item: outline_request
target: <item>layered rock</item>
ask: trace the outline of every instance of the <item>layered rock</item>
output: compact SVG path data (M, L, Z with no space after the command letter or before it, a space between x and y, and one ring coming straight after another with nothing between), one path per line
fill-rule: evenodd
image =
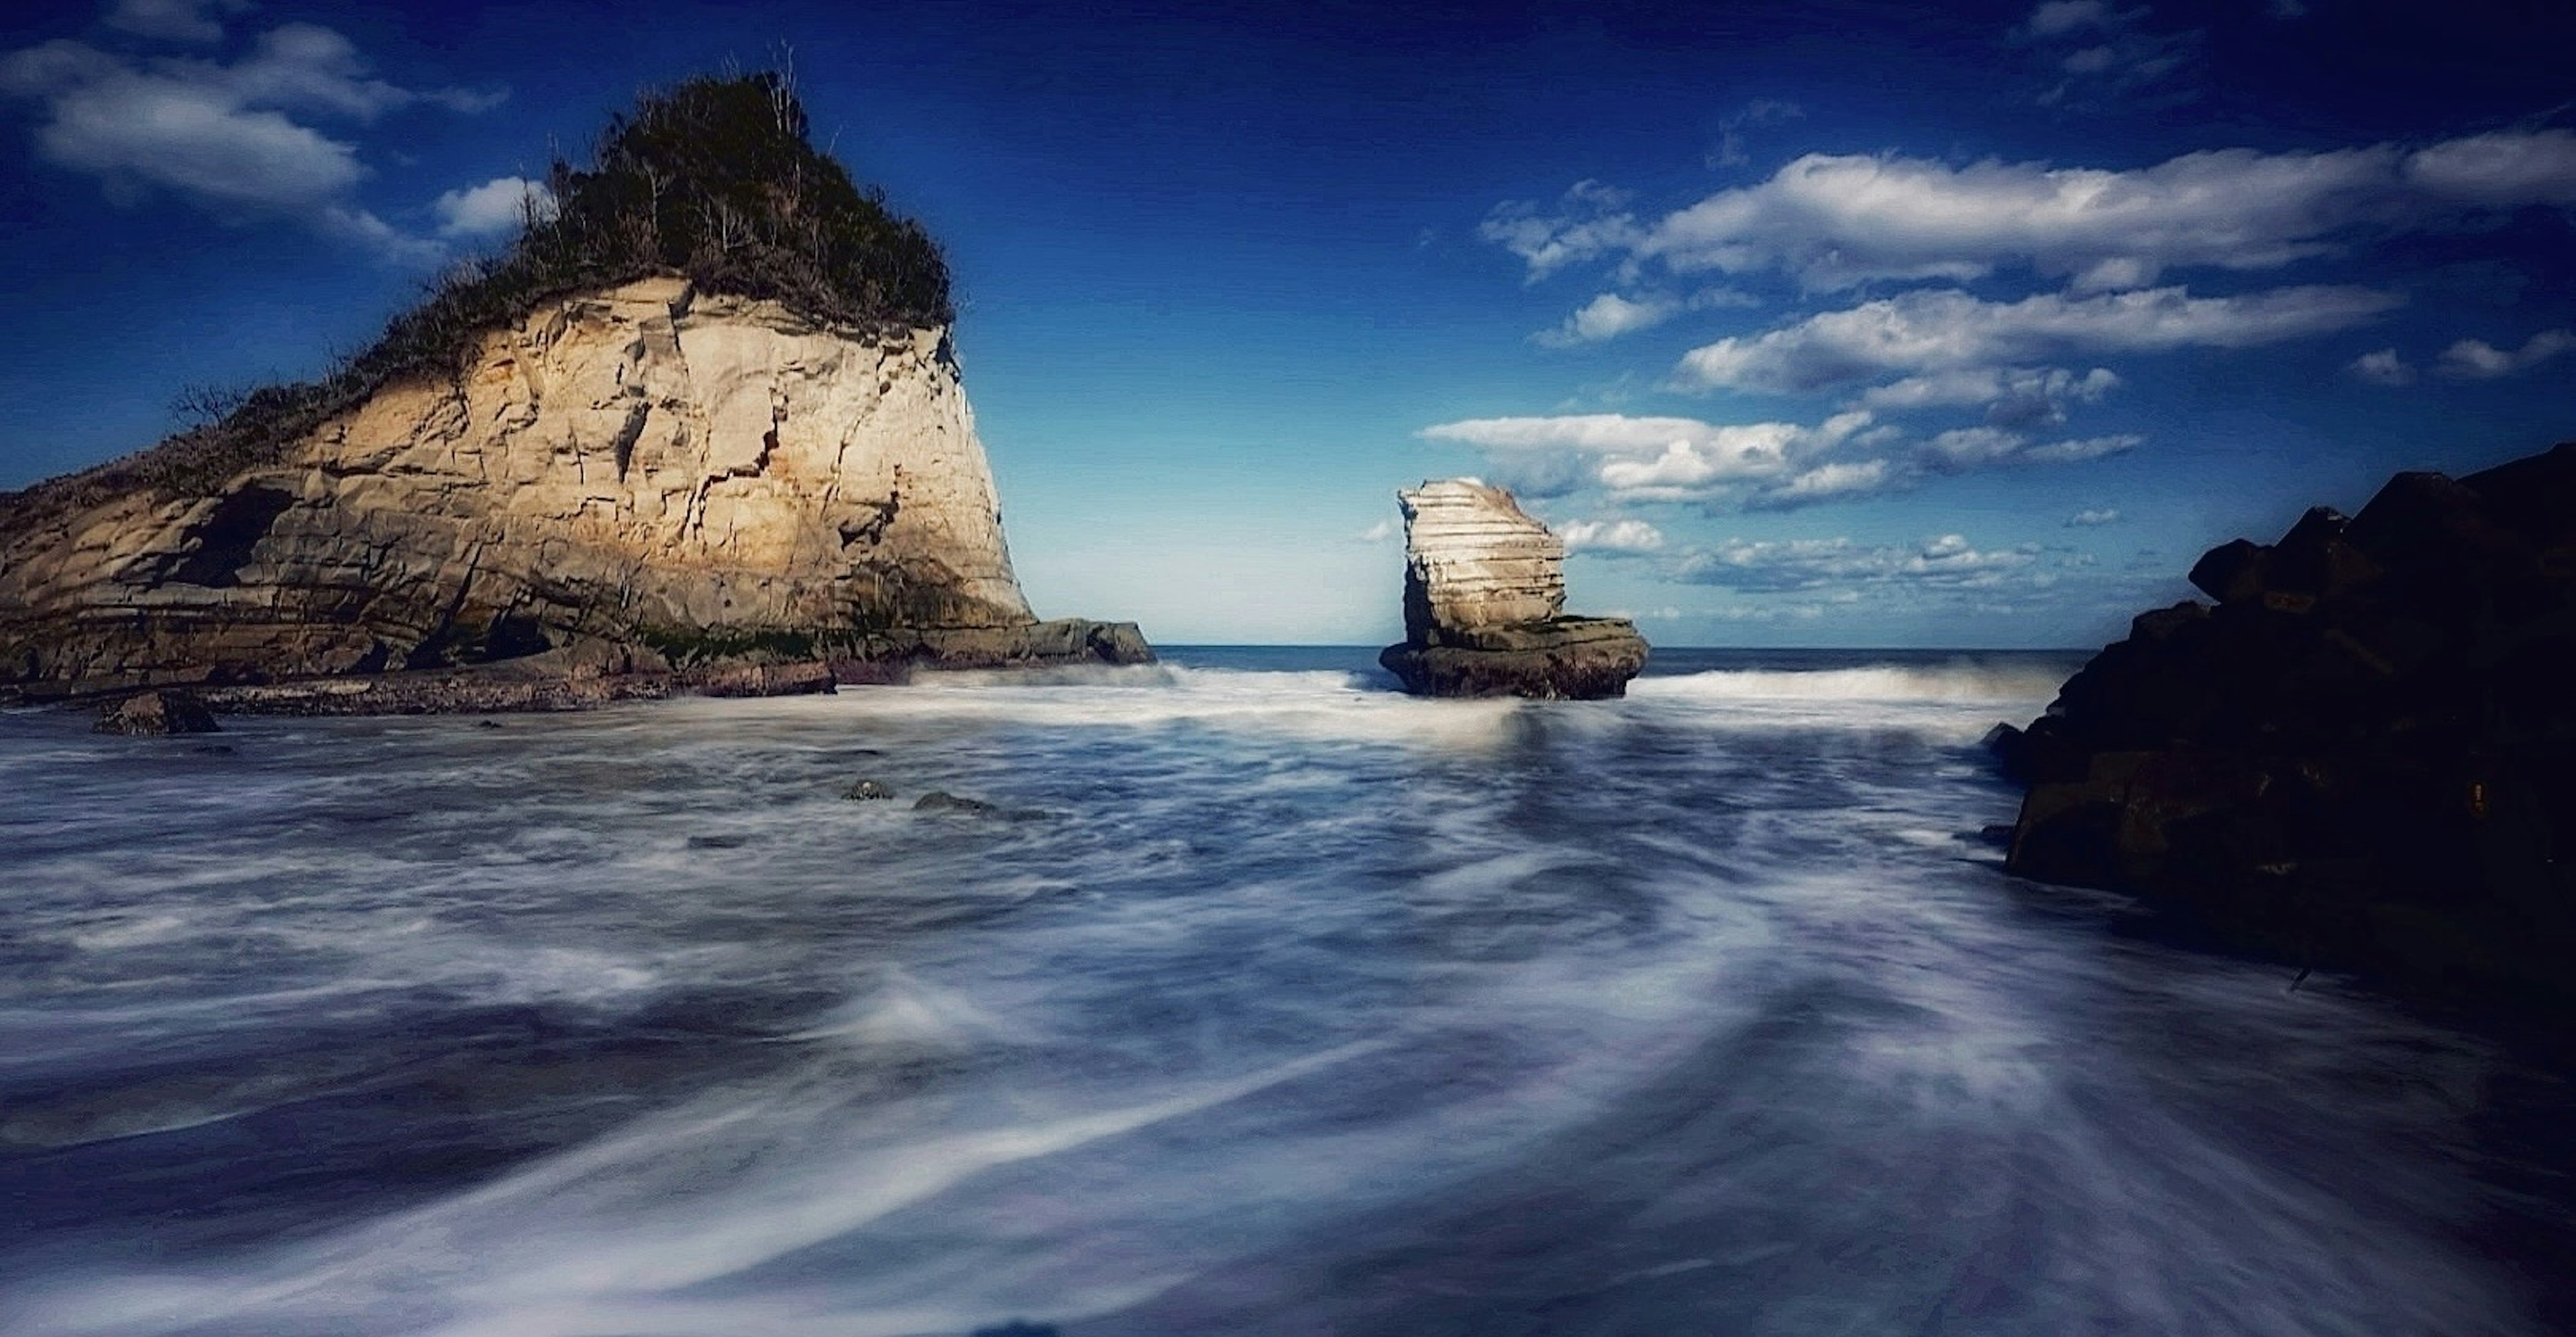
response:
M2235 541L2205 554L2190 579L2213 598L2147 613L2068 682L2044 718L1994 739L2009 770L2028 783L2007 866L2026 877L2127 890L2191 910L2228 937L2308 963L2350 967L2409 984L2576 1004L2576 692L2576 442L2455 481L2436 473L2397 474L2354 518L2312 509L2275 545Z
M610 647L645 677L716 663L825 662L863 679L910 660L978 665L1151 658L1132 625L1036 621L1011 572L993 482L943 329L849 330L818 325L773 302L702 295L674 276L545 303L514 325L483 334L462 375L393 383L263 459L195 490L99 483L116 465L0 499L0 679L36 696L168 682L252 684L459 668L576 647Z
M1416 694L1583 699L1619 696L1644 663L1649 648L1627 619L1564 617L1563 544L1539 522L1523 513L1508 491L1461 479L1434 481L1396 495L1406 524L1407 556L1403 605L1408 639L1381 652L1380 662Z

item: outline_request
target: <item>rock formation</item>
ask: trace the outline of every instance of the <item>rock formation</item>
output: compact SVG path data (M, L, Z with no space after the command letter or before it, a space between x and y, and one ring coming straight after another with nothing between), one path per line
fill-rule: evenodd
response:
M2097 654L2028 730L1999 729L1993 741L2008 770L2030 786L2012 837L2009 870L2038 879L2121 889L2184 908L2237 942L2418 987L2576 1004L2576 623L2576 442L2455 481L2436 473L2399 473L2353 518L2312 509L2273 546L2239 540L2209 551L2189 576L2217 605L2189 602L2138 616L2128 637Z
M1564 617L1563 544L1541 524L1521 511L1509 492L1464 479L1435 481L1396 495L1406 523L1407 556L1404 595L1407 640L1382 650L1379 661L1416 694L1584 699L1620 696L1646 660L1648 646L1626 619Z
M173 683L196 685L215 709L313 712L560 708L686 689L733 695L828 689L835 680L887 681L915 661L964 666L1151 658L1133 625L1036 621L1012 576L992 481L958 378L947 265L935 241L815 147L791 78L775 72L686 79L611 119L587 168L552 164L547 211L531 207L507 249L453 271L371 345L311 384L261 388L157 448L0 499L0 696L84 696Z
M699 295L685 279L666 276L548 303L511 327L486 333L462 376L392 384L258 464L195 496L132 487L83 503L77 477L0 502L0 680L92 690L152 682L262 682L471 664L589 642L629 648L643 670L725 659L997 663L1150 657L1131 626L1036 622L1013 578L989 471L944 330L861 334L821 327L774 302Z

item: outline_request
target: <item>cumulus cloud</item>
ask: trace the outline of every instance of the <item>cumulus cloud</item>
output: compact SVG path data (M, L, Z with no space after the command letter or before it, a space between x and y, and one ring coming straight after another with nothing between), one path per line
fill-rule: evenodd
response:
M1533 341L1548 347L1568 347L1605 340L1663 323L1682 309L1679 300L1654 293L1631 299L1616 293L1603 293L1568 317L1559 327L1532 335Z
M0 56L0 93L34 101L41 109L34 144L46 162L94 177L118 200L165 192L231 222L286 215L403 258L419 258L423 246L352 203L349 197L368 173L352 140L317 128L316 119L363 125L393 110L425 102L467 112L489 106L500 96L456 90L412 90L372 77L367 62L344 36L313 24L289 23L261 35L232 62L189 57L142 57L108 52L78 41L58 40ZM126 4L109 12L110 23L175 40L219 39L218 4Z
M1596 488L1617 502L1668 502L1784 509L1908 488L1928 476L1989 467L2074 463L2132 449L2144 439L2133 434L2050 440L1992 427L1961 429L1914 441L1865 410L1849 410L1813 426L1779 422L1718 425L1695 419L1604 414L1480 419L1436 425L1419 433L1427 439L1470 445L1484 454L1495 476L1528 495L1557 495Z
M1470 445L1487 455L1497 475L1535 496L1597 486L1624 500L1709 500L1790 483L1835 448L1857 440L1873 422L1866 410L1839 414L1814 427L1782 422L1716 425L1696 419L1598 414L1477 419L1435 425L1419 432L1426 439Z
M498 236L517 231L531 210L540 220L554 216L556 200L546 184L513 176L497 178L477 186L444 192L432 205L440 222L439 235L453 238Z
M1363 543L1385 543L1397 537L1401 531L1399 524L1393 518L1385 518L1378 521L1354 536L1355 541Z
M2037 545L1994 551L1976 549L1961 534L1944 534L1911 546L1859 544L1847 537L1767 541L1725 540L1715 545L1687 550L1670 571L1671 578L1687 583L1716 586L1749 593L1790 593L1841 587L1896 584L1947 589L1977 589L1997 586L2037 563Z
M2062 351L2163 351L2185 347L2244 348L2349 328L2401 304L2397 296L2354 287L2302 286L2228 297L2194 298L2181 287L2104 294L2085 298L2043 293L2015 302L1988 302L1955 290L1914 291L1815 316L1756 336L1725 338L1686 353L1676 377L1681 388L1785 392L1813 390L1898 373L1921 373L2031 361Z
M2079 511L2064 522L2066 527L2075 528L2096 527L2117 523L2121 518L2121 512L2115 508L2090 508Z
M2120 170L1987 160L1963 165L1903 155L1805 154L1757 184L1721 191L1659 219L1639 220L1627 196L1594 182L1581 183L1552 211L1525 203L1501 206L1486 222L1483 235L1524 260L1534 281L1571 264L1605 258L1665 264L1675 272L1786 273L1811 290L1836 290L1874 281L1975 280L2012 265L2070 279L2079 292L2151 286L2166 269L2190 266L2257 272L2336 251L2367 235L2450 226L2482 212L2576 203L2576 130L2498 131L2410 149L2394 144L2311 152L2265 153L2243 148L2194 152L2148 167Z
M1652 524L1636 519L1574 521L1558 526L1554 530L1569 552L1591 551L1610 554L1632 554L1648 552L1661 548L1665 542L1664 535Z
M2404 360L2393 346L2361 355L2348 365L2347 372L2361 379L2386 386L2403 386L2413 383L2417 378L2416 370Z
M2576 349L2576 334L2566 329L2551 329L2534 334L2517 350L2503 350L2476 339L2462 339L2443 351L2434 368L2445 377L2468 380L2497 378L2529 369Z

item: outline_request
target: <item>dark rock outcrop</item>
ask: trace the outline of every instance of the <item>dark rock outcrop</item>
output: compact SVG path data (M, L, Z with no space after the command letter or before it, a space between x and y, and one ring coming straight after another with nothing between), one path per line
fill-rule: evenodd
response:
M96 732L136 736L162 736L219 732L219 727L205 703L188 693L176 691L150 691L125 698L103 707L93 727Z
M1588 699L1620 696L1645 662L1649 647L1627 619L1564 617L1563 543L1520 509L1508 492L1468 480L1442 480L1396 494L1406 522L1407 552L1404 598L1407 640L1382 650L1379 661L1415 694L1456 697L1513 695L1546 699Z
M2126 890L2184 910L2229 939L2304 963L2354 969L2388 982L2442 992L2576 1005L2576 442L2457 480L2434 473L2398 474L2352 519L2318 507L2272 546L2238 540L2209 551L2189 575L2213 600L2149 612L2065 684L2055 704L2026 730L1999 729L1990 742L2009 774L2028 785L2006 866L2034 879Z

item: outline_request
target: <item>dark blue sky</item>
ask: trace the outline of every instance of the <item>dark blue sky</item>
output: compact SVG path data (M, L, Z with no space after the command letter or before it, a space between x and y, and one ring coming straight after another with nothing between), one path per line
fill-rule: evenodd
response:
M0 28L1 487L148 445L182 385L301 375L369 338L448 259L500 239L511 177L538 177L555 146L575 153L637 87L789 49L819 137L946 242L962 293L958 338L1024 581L1042 613L1138 617L1159 640L1386 640L1397 630L1392 488L1458 472L1507 482L1578 544L1571 582L1584 609L1635 613L1662 643L2052 645L2098 642L2143 603L2173 598L2195 553L2238 532L2270 537L2312 501L2356 507L2392 468L2471 469L2576 436L2575 7L2567 4L2178 4L1464 5L369 5L122 0L14 6Z

